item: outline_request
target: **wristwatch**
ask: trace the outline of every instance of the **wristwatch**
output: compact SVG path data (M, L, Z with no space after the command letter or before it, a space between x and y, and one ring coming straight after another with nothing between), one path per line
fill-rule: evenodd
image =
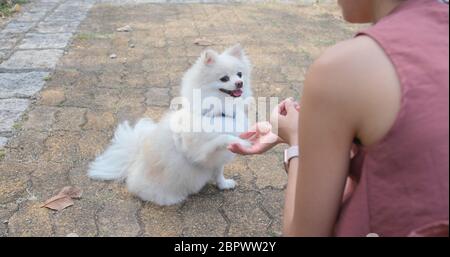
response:
M289 167L289 163L292 158L295 158L299 156L299 147L297 146L292 146L290 147L284 151L284 165L286 173L288 173Z

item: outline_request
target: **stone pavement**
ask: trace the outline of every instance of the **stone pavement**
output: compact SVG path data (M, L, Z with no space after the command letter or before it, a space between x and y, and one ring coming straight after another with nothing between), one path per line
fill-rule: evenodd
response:
M0 32L0 148L6 143L7 137L11 136L14 124L28 106L32 97L42 88L48 75L54 68L69 42L79 23L83 20L94 1L90 0L75 1L55 0L32 1L19 16L8 23Z
M350 27L339 19L339 9L333 4L306 5L273 3L183 4L148 4L146 0L123 1L134 5L123 5L117 0L84 1L42 0L32 2L27 8L34 11L17 17L0 29L0 50L4 57L0 64L0 140L5 146L0 151L0 236L65 236L72 233L83 236L278 236L281 232L282 210L286 177L282 167L281 146L262 156L239 157L225 169L226 176L235 178L239 186L233 191L221 192L211 185L181 204L169 207L161 207L143 202L129 194L123 185L117 183L90 181L86 175L87 165L108 143L117 124L125 119L133 121L144 116L158 119L168 107L170 99L178 94L180 77L204 48L193 43L203 36L215 44L210 47L221 50L239 41L245 48L254 66L253 83L255 96L299 97L306 69L324 49L338 41L351 37L357 27ZM39 206L66 185L74 185L83 189L83 198L70 207L59 212L50 211ZM128 24L134 29L130 32L117 32L116 29Z

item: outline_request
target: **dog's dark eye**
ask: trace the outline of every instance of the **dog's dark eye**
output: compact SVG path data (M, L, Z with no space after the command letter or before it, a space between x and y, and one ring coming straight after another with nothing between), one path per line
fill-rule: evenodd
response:
M228 82L230 80L229 76L225 76L221 78L220 81L224 82Z
M239 78L242 78L242 72L238 72L237 75Z

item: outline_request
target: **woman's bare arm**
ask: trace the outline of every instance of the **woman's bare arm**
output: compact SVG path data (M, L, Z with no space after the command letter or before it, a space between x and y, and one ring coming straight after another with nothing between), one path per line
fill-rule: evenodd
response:
M353 140L357 136L366 146L376 142L386 133L392 125L397 113L400 94L394 70L388 59L374 41L366 37L360 37L339 44L326 52L308 71L301 103L299 123L299 134L300 158L291 162L286 197L284 216L284 236L327 236L331 235L337 218L348 172L350 159L349 155Z
M331 235L336 221L348 173L352 143L356 136L366 146L373 145L386 135L392 126L400 108L401 96L400 85L393 65L380 47L370 38L362 36L341 43L327 50L308 71L299 114L298 109L293 107L293 102L288 103L290 111L278 116L278 137L290 145L300 144L300 159L291 159L286 196L283 225L284 236L326 236ZM228 147L231 151L241 154L256 154L265 152L278 142L268 145L261 144L260 140L256 140L251 148L235 145ZM246 137L254 135L254 131L242 134Z

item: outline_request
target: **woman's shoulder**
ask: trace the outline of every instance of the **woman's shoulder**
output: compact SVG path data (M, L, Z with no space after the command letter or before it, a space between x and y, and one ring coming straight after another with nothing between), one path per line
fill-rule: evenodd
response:
M367 62L372 62L381 58L385 58L387 57L379 45L373 39L368 36L359 36L354 38L342 41L325 50L314 63L313 67L338 69L340 71L344 72L350 68L358 68L358 70L362 71L366 70L368 73L372 67ZM365 62L366 65L361 65L361 62ZM357 67L352 65L357 64Z
M331 96L335 95L354 96L360 92L365 91L378 79L391 72L392 67L388 58L374 40L366 36L362 36L340 42L324 51L312 65L306 75L307 84L314 84L314 87L321 88L324 92L329 92Z
M388 130L395 119L400 105L401 93L400 85L395 68L389 58L375 40L367 36L361 36L341 42L327 49L314 63L309 70L306 76L305 88L311 96L324 103L334 105L329 107L351 116L359 126L356 130L363 131L369 131L362 136L363 143L370 144Z

